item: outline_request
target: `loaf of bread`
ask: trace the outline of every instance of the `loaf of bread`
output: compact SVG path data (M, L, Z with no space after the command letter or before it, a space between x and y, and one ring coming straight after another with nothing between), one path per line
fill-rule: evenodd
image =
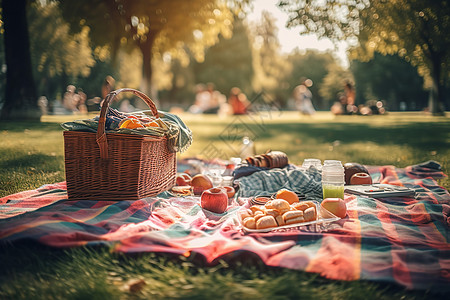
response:
M282 168L289 164L288 159L286 153L279 151L269 151L264 154L257 155L249 157L248 157L244 160L250 165L258 167L277 168Z

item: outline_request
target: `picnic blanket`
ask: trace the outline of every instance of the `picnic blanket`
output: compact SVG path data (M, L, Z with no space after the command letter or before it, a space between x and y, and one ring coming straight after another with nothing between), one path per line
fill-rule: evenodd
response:
M450 194L428 175L439 177L446 176L435 166L425 164L402 169L391 166L367 167L375 182L389 183L414 188L418 195L414 198L400 198L376 199L346 194L348 216L332 224L327 231L319 232L297 229L267 233L243 234L235 213L246 203L246 198L238 198L224 214L216 214L203 210L199 205L199 197L173 198L147 198L136 201L68 201L64 182L44 186L38 189L0 198L0 244L13 244L20 241L29 240L55 247L71 247L87 245L107 245L118 251L126 253L147 252L174 253L188 257L192 255L203 256L207 263L213 264L223 259L258 257L267 265L318 273L327 278L339 280L367 280L396 283L410 289L437 289L450 292L450 247L449 243L450 207Z

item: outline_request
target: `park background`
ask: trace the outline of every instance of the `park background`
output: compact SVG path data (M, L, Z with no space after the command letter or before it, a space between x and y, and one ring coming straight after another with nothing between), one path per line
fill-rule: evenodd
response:
M49 114L61 103L66 87L70 84L82 89L89 99L101 96L101 86L106 76L111 74L116 80L115 88L127 87L140 89L152 97L161 109L168 110L175 106L186 110L194 101L194 88L197 83L212 82L221 93L227 96L233 86L239 87L250 100L263 91L267 96L265 100L275 104L282 109L293 109L289 104L293 88L299 84L302 77L312 79L313 105L319 110L329 110L332 104L343 94L345 81L350 81L356 86L356 104L365 104L369 101L383 101L388 110L430 111L434 114L440 114L449 107L448 98L449 23L447 2L395 1L387 4L382 1L313 1L307 6L305 1L210 1L204 0L186 1L21 1L3 1L0 52L0 103L2 119L38 118L37 98L43 96L47 97ZM287 33L290 47L285 45ZM279 21L283 15L285 23Z
M78 115L41 115L36 99L44 95L49 101L49 114L62 98L68 84L82 88L90 99L101 96L101 86L106 75L116 78L116 86L137 88L151 95L161 109L186 108L194 102L194 84L212 82L226 95L231 87L238 86L252 99L266 101L276 109L238 117L218 118L214 115L179 114L194 132L194 143L185 155L198 155L212 143L227 148L219 138L229 126L238 123L240 128L250 128L258 134L254 138L258 152L276 148L285 151L293 162L300 164L304 158L338 159L344 162L354 161L369 165L394 165L401 168L431 159L440 162L445 173L450 167L450 120L441 111L448 108L448 62L450 11L446 1L282 1L289 25L303 34L313 33L320 38L326 38L338 45L345 40L348 51L344 60L332 51L305 50L308 46L285 50L270 12L251 20L247 16L264 1L221 1L217 0L169 1L46 1L2 0L0 58L1 66L0 79L0 196L33 189L46 184L65 180L62 130L59 123L86 117ZM7 299L125 299L130 298L183 299L210 299L214 297L252 299L292 299L300 297L318 299L443 299L437 290L409 291L393 284L363 281L352 282L327 280L315 274L291 270L270 268L252 261L230 264L223 262L212 268L199 265L189 259L168 257L150 253L133 256L121 255L106 248L51 249L38 245L25 243L0 247L0 295ZM343 91L343 84L346 79L352 80L357 90L357 104L372 100L384 100L389 114L381 116L332 116L328 109ZM294 111L288 112L286 106L294 86L298 84L301 76L311 78L315 105L319 112L313 117L302 116ZM131 292L129 282L138 279L148 283L136 292ZM447 177L437 182L448 190L450 185Z

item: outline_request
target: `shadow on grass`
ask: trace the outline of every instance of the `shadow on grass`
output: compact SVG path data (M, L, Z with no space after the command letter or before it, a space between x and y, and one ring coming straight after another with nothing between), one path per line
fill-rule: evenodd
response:
M57 157L40 153L29 154L24 152L16 151L12 156L9 150L0 150L0 156L5 157L11 157L6 159L0 160L0 169L6 170L11 169L28 168L32 167L36 169L43 170L49 169L49 166L53 166L52 169L58 170L56 160L60 160L60 157Z
M390 127L380 126L373 126L370 124L352 124L344 123L330 122L328 123L306 124L302 123L258 125L250 124L241 124L237 123L225 126L220 135L208 137L212 141L235 142L245 135L249 135L253 140L262 139L268 140L277 137L281 134L304 140L313 140L317 143L331 143L337 139L344 144L367 142L372 142L381 145L396 145L400 146L405 145L420 149L428 149L439 150L449 148L448 137L448 132L450 132L450 124L446 123L442 124L436 123L410 123Z
M16 132L22 132L27 129L29 130L60 131L64 131L59 123L43 122L34 121L32 122L26 121L28 122L22 122L18 121L10 122L1 121L0 124L0 131L7 130L7 131Z

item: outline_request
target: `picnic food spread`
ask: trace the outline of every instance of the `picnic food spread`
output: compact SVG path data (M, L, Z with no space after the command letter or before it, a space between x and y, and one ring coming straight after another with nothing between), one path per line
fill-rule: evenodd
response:
M280 226L295 224L313 221L317 219L316 205L311 201L297 202L291 205L289 202L283 199L275 199L267 202L264 206L256 205L251 206L250 208L240 212L240 216L243 226L249 229L261 229L274 228Z
M113 250L127 253L148 252L166 252L185 256L201 254L209 265L223 259L250 254L261 259L266 265L314 272L331 279L348 280L366 279L399 283L409 288L448 287L448 274L441 271L449 265L448 228L450 221L450 195L429 176L445 176L434 162L400 169L390 166L371 167L370 171L359 163L343 164L338 161L327 161L323 166L316 160L306 162L300 167L290 163L286 154L280 151L268 151L263 154L249 156L240 163L226 161L197 159L176 161L175 151L184 151L192 143L192 133L177 116L157 111L153 106L150 111L124 114L105 106L100 116L93 119L63 123L70 150L81 145L81 150L74 155L69 150L64 153L75 158L66 159L66 174L72 168L72 177L65 182L46 185L36 190L18 193L0 199L0 243L10 243L24 239L56 247L73 247L85 245L114 245ZM392 199L371 198L370 194L344 193L344 181L364 188L368 178L376 184L381 183L387 189L391 183L414 192L405 194L390 192ZM119 155L115 147L137 139L138 143L127 151L120 148ZM83 169L87 160L99 162L86 173ZM70 190L74 182L80 185L73 199ZM85 188L89 183L103 180L98 187ZM339 172L330 172L328 165L339 166ZM88 173L97 167L106 169L98 173ZM162 142L153 150L147 150L157 142ZM130 156L131 165L122 170ZM122 191L118 183L124 183L126 189ZM122 171L121 180L116 180ZM165 176L164 182L157 181Z
M374 183L382 182L384 186L394 185L416 190L416 196L390 193L394 199L381 199L349 194L343 199L322 199L320 169L312 166L304 169L289 165L283 168L264 169L255 167L257 171L239 178L239 189L223 213L217 213L201 208L199 196L177 196L160 194L156 197L145 197L137 200L107 201L80 199L68 201L66 182L45 185L35 190L21 192L0 199L0 244L13 245L17 242L32 241L53 247L108 246L115 251L123 253L162 252L188 257L202 257L207 264L215 265L219 260L258 258L268 266L286 268L316 273L328 279L343 280L366 280L396 283L410 289L426 289L449 290L447 268L449 261L448 234L450 194L433 179L445 176L436 162L430 162L401 169L393 166L372 166L369 170ZM186 160L178 160L179 171L193 174L192 169L201 174L201 164L207 167L211 161L193 160L190 168L186 168ZM333 211L332 204L340 208L342 203L347 207L343 219L327 216L323 207ZM312 218L313 211L307 205L314 197L316 220L279 226L278 222L290 223ZM296 197L282 189L293 192L299 197L299 201L287 206L284 200L294 201ZM191 185L175 187L192 195ZM239 212L247 212L245 227Z

